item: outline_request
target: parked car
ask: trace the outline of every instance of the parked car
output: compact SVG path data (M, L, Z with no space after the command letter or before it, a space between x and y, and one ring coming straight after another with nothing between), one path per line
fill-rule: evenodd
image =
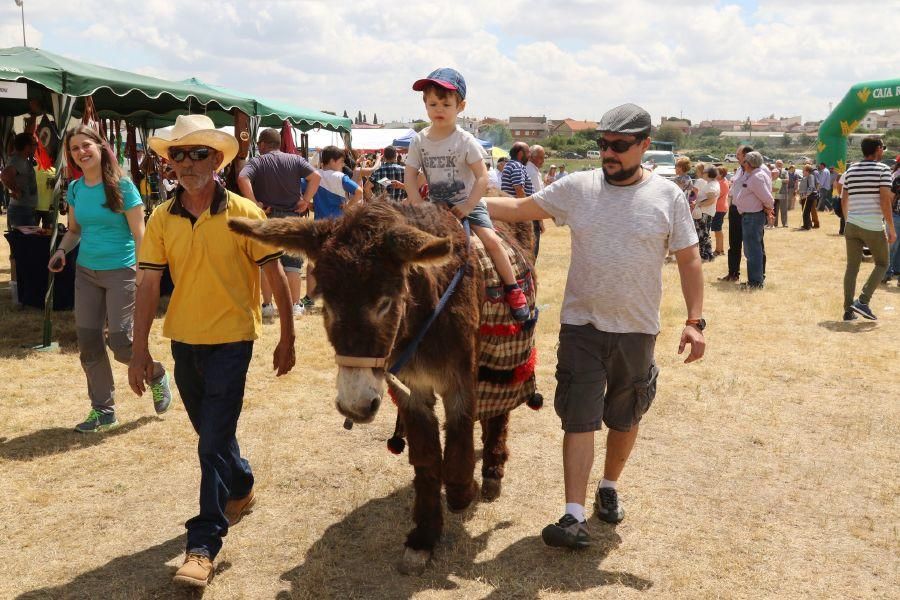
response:
M703 154L699 155L692 156L692 160L697 161L708 163L719 164L723 161L721 159L711 155L707 154Z
M674 179L675 175L675 156L673 152L669 151L648 150L644 154L641 161L644 166L651 169L655 173L669 180Z
M588 150L586 153L586 158L589 159L600 159L601 155L599 150Z
M582 159L585 158L581 155L575 152L571 151L565 151L560 154L561 157L567 159Z
M737 159L736 154L732 153L728 153L730 154L726 154L724 158L724 162L738 162Z

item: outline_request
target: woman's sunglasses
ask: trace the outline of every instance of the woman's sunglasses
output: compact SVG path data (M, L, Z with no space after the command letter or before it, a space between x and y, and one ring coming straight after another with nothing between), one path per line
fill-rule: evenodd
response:
M212 149L205 147L187 149L174 147L168 149L168 157L175 162L182 162L187 156L194 162L199 162L207 159L212 154Z
M609 141L601 137L598 142L599 150L604 151L610 149L617 154L621 154L627 151L636 144L642 141L642 138L638 138L632 141L621 140Z

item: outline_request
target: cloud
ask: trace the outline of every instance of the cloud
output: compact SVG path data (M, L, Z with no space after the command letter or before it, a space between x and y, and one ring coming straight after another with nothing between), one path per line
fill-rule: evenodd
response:
M473 116L545 115L555 118L598 118L605 109L627 101L645 105L657 121L661 116L682 114L692 119L801 114L805 119L822 118L854 82L890 78L895 72L891 53L872 42L893 39L893 22L883 17L884 4L871 0L849 2L746 0L660 2L649 0L508 0L502 4L458 0L451 10L442 3L365 1L351 3L275 0L253 2L145 0L139 4L126 0L27 0L28 40L53 52L109 66L174 79L196 76L212 83L309 108L378 114L381 120L424 116L421 98L409 88L413 81L439 66L453 66L465 74L469 89L467 112ZM18 10L11 1L0 9L0 44L18 45L21 35Z

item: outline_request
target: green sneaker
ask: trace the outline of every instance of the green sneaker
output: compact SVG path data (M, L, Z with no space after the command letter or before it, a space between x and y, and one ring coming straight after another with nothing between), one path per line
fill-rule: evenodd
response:
M169 377L166 371L162 376L155 380L150 382L149 388L151 392L156 413L161 415L168 411L171 405L172 395L169 383Z
M307 295L302 298L298 303L302 305L307 310L311 308L315 307L315 301Z
M75 427L75 431L81 433L100 433L110 431L119 427L119 423L116 418L115 413L103 413L92 408L86 419Z

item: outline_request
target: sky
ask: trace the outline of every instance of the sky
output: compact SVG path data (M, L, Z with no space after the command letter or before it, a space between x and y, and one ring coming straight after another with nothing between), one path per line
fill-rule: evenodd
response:
M896 38L896 24L886 2L866 0L838 1L711 0L707 1L595 0L413 1L195 0L24 0L27 45L89 62L169 79L191 77L309 109L377 115L380 122L425 117L421 94L411 91L412 82L445 65L462 72L469 88L465 114L479 118L535 115L596 120L609 108L630 101L645 107L657 124L663 116L681 116L697 121L712 118L738 119L801 115L804 120L822 120L855 82L900 78L891 40ZM22 45L21 15L13 0L0 0L0 47Z

